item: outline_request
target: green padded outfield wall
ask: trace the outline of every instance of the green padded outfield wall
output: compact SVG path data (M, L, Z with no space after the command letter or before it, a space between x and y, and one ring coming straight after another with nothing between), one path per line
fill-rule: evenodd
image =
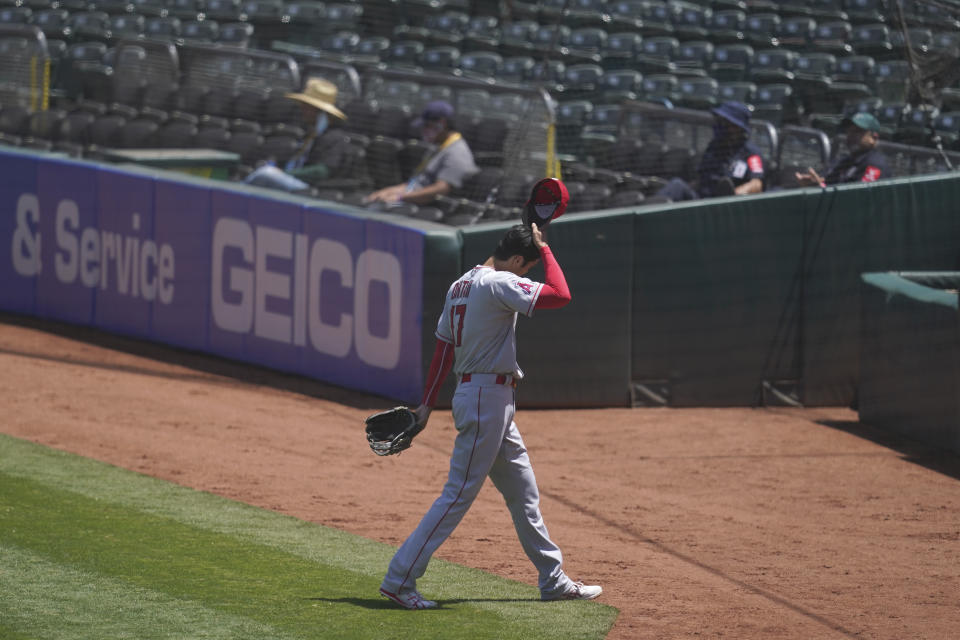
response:
M523 407L629 406L630 327L634 216L629 212L605 214L569 214L550 225L547 234L549 244L563 270L572 294L572 302L562 309L537 311L533 317L517 319L518 361L526 376L518 389L518 403ZM463 269L485 261L510 225L499 223L463 228ZM539 265L530 272L529 277L543 281L543 269ZM438 304L433 316L434 326L440 309Z
M735 197L660 207L636 213L631 370L635 388L650 389L670 406L741 406L796 401L809 406L845 406L854 403L859 372L858 359L860 273L873 270L951 270L960 267L960 221L955 211L960 199L960 177L943 175L862 185L772 193L746 198Z
M960 453L960 324L957 289L960 284L960 273L949 274L899 273L869 273L863 275L861 284L862 318L860 337L859 413L862 421L932 445Z
M807 240L803 314L803 361L804 403L808 405L847 405L854 402L859 375L858 348L860 325L860 276L863 272L954 270L960 267L960 178L941 175L822 190L805 190L807 218L804 236Z
M770 194L662 207L636 216L632 340L632 379L641 387L655 392L671 406L750 406L758 404L763 380L795 380L799 375L797 311L801 285L798 275L802 247L803 197Z

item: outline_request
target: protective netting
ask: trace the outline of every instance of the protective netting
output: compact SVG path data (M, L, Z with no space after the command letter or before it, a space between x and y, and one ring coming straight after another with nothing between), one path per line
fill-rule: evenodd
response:
M46 109L48 104L50 76L50 61L46 46L45 38L41 32L25 25L11 24L0 24L0 104L37 111Z
M486 219L485 203L514 208L532 176L559 175L570 182L572 212L641 204L673 176L690 178L709 139L710 109L732 99L752 109L754 142L760 143L768 170L765 189L790 188L797 167L825 168L844 149L837 125L855 111L869 111L880 123L881 146L899 177L953 169L960 144L960 3L955 0L815 0L803 3L762 0L365 0L346 3L300 0L66 0L55 3L11 1L0 8L0 24L31 34L0 37L0 108L42 109L45 78L49 77L54 124L49 139L30 134L19 120L3 125L5 138L82 154L95 136L74 126L59 137L58 116L83 111L121 126L138 120L139 131L101 137L99 145L199 145L240 151L245 171L267 160L280 161L301 144L311 125L283 96L317 75L337 85L336 103L349 117L342 130L351 147L333 182L314 195L356 203L355 195L415 166L423 148L409 125L427 99L450 98L457 111L456 122L476 155L483 174L428 214L438 219L460 208L462 223ZM176 120L176 135L163 133ZM141 122L155 120L156 132ZM494 218L513 214L495 209Z

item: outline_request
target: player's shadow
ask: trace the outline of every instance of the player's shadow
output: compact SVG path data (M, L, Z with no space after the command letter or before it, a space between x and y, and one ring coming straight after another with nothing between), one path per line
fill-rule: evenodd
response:
M902 434L880 428L854 420L817 420L818 424L842 431L885 447L901 454L902 459L955 479L960 480L960 454L908 437Z
M384 598L371 598L349 597L334 598L320 597L311 597L306 600L339 604L347 604L373 610L382 610L386 609L397 610L401 609L397 605ZM514 602L540 602L535 598L459 598L457 599L435 599L439 608L449 605L466 603L489 602L499 602L503 603Z

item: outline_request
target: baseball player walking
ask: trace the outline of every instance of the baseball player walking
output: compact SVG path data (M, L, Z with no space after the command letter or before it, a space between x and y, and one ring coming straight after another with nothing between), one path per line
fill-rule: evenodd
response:
M488 475L505 499L523 549L538 570L541 600L594 599L602 593L601 587L574 582L563 572L561 551L550 538L540 512L538 487L524 443L514 421L516 383L524 376L516 361L515 326L518 312L530 317L536 309L560 308L571 300L565 277L536 223L511 227L484 264L472 268L450 286L436 331L437 343L421 405L415 411L419 422L426 425L443 381L452 367L458 382L452 403L457 434L450 463L449 476L440 496L393 557L379 593L407 609L435 608L436 602L424 599L416 588L416 580L423 575L431 556L455 529L475 499ZM554 179L546 194L536 198L540 212L552 207L553 213L542 218L557 218L566 204L565 186ZM539 283L524 277L540 259L544 263L545 283ZM545 202L553 193L556 201Z

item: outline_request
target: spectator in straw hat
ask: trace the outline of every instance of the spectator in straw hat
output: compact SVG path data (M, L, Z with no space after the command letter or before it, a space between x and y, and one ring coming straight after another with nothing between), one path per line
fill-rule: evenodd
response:
M337 88L333 83L318 77L310 77L307 81L303 91L298 93L288 93L285 97L300 104L304 122L312 122L311 128L294 156L287 161L282 170L270 161L249 174L245 180L248 184L291 191L301 191L326 179L335 168L319 162L309 162L311 153L325 144L343 144L343 138L339 136L325 140L323 135L328 129L331 117L343 121L348 117L335 106ZM336 154L324 153L324 157L336 157Z
M842 120L841 129L845 135L845 142L848 153L837 159L828 169L823 178L812 168L795 174L797 182L802 186L818 185L823 186L842 183L865 182L873 182L892 175L885 155L877 149L880 125L876 117L868 113L860 112Z
M407 182L383 188L368 195L364 200L366 204L408 202L419 205L431 203L437 196L449 194L453 189L462 187L465 180L479 171L467 142L454 128L453 118L454 112L453 106L446 101L438 100L427 104L419 118L412 125L419 129L423 140L435 148L425 157Z
M679 178L673 179L657 194L672 201L688 200L711 197L759 193L764 190L765 167L761 152L749 141L750 129L750 112L747 106L738 102L726 102L713 109L714 125L714 135L703 154L698 169L698 179L695 188Z

